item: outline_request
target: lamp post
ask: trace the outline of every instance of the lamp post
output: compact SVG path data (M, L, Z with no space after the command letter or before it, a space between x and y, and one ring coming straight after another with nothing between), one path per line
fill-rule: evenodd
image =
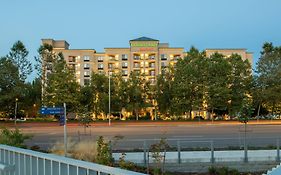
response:
M17 116L16 118L17 114L17 106L18 98L16 98L15 101L15 109L14 122L15 128L16 126L16 122Z
M111 96L110 81L110 72L111 74L110 70L108 73L109 83L109 88L108 92L109 100L108 106L109 108L109 112L108 116L109 120L108 123L109 121L108 125L111 126L111 117L110 119L111 111Z

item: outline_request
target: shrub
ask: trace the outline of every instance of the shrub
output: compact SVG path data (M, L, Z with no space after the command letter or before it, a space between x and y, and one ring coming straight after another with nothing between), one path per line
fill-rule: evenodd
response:
M2 128L1 130L0 137L0 144L4 144L17 147L25 148L27 146L24 143L24 141L31 138L31 136L29 135L22 134L19 129L11 130L10 130L6 128Z

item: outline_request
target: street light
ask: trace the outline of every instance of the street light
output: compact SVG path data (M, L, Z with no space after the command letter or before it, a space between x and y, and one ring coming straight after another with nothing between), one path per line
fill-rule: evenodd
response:
M110 119L111 111L111 107L110 109L111 105L111 95L110 82L110 75L111 73L112 72L108 71L109 85L109 92L108 90L109 101L108 105L109 109L109 115L108 113L109 123L108 123L110 127L111 125L111 117Z
M17 106L18 98L16 98L15 101L15 109L14 122L15 128L16 126L16 122L17 116L16 118L17 112Z

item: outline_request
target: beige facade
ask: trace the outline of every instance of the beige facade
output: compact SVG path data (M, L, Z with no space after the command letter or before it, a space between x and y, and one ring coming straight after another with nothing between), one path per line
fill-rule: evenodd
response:
M108 75L109 71L115 73L121 72L124 79L128 79L131 72L134 71L144 74L147 80L154 84L157 76L161 71L161 69L169 65L174 65L178 59L183 58L186 53L182 47L177 48L173 47L169 47L169 43L161 43L157 40L145 37L142 37L129 41L130 47L126 48L105 48L103 52L97 52L93 49L69 49L69 45L65 40L42 39L42 44L46 43L52 45L55 52L61 52L63 55L68 65L75 70L77 82L79 82L82 86L89 83L91 74L92 71ZM206 49L207 57L216 52L226 55L226 57L234 53L241 55L242 59L248 59L252 65L252 53L246 52L246 49Z

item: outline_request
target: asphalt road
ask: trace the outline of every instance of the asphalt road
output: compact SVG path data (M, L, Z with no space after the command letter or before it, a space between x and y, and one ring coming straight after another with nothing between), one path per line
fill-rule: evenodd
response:
M172 147L176 147L179 140L182 148L209 147L211 141L213 141L215 148L230 147L243 147L245 134L244 125L238 122L155 122L130 122L126 123L122 122L118 123L113 123L109 127L107 123L94 123L84 132L83 126L71 123L67 125L67 133L69 138L74 141L95 140L100 136L104 136L106 139L115 140L116 136L122 138L113 145L113 149L142 149L144 144L145 139L148 146L160 140L164 136ZM36 145L40 146L43 149L49 149L57 142L63 142L63 126L58 126L58 123L18 123L18 127L25 133L34 135L32 139L26 142L29 146ZM265 147L271 145L276 145L277 139L280 138L281 130L281 121L261 121L259 122L250 122L247 126L247 136L246 136L248 145L254 147ZM0 126L3 125L13 128L12 124L2 124Z

